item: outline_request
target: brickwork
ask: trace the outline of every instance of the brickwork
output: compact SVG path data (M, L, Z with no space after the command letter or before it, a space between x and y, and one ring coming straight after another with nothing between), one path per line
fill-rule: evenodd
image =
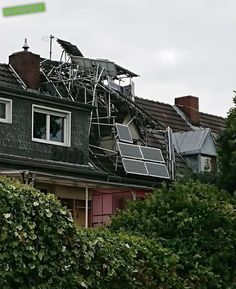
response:
M40 56L27 51L22 51L13 54L9 56L9 64L11 64L14 69L18 74L28 88L37 90L40 86Z
M198 97L190 96L183 96L185 97L181 97L175 98L175 105L179 107L185 114L189 119L192 124L197 125L199 124L199 102Z

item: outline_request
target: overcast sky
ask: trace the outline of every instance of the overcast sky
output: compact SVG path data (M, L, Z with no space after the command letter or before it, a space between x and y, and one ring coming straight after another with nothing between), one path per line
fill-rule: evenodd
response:
M43 13L19 16L7 17L0 16L0 32L1 36L0 57L0 63L7 63L9 54L20 50L26 37L31 50L45 57L49 56L49 41L47 36L51 35L75 43L86 57L109 59L140 75L135 81L135 92L137 96L167 103L174 104L174 98L179 96L192 95L199 97L200 111L225 116L232 105L233 90L236 90L236 0L230 0L88 0L84 1L78 0L45 0L47 12ZM0 4L1 8L14 5L41 2L36 0L2 0ZM58 59L60 50L55 42L53 52L53 58Z

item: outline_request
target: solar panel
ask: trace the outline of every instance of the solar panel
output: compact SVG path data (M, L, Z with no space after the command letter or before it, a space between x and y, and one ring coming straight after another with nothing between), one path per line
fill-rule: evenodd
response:
M57 41L68 54L71 55L83 57L83 55L76 45L71 44L70 42L62 40L63 39L57 39Z
M102 59L95 59L97 60L93 60L96 64L105 69L106 72L107 70L108 75L114 77L118 76L117 75L116 67L114 62L108 60Z
M165 164L158 163L146 162L145 162L148 173L149 176L156 177L164 178L168 179L170 178L169 173Z
M123 158L122 161L125 171L128 173L134 174L147 176L148 174L146 167L144 162L139 160L135 160Z
M79 65L80 68L91 69L93 69L99 66L99 67L104 69L103 74L103 75L108 74L109 76L116 77L117 75L115 63L108 60L101 60L86 58L72 55L71 58L72 62L75 64Z
M164 159L162 153L160 149L148 147L141 146L140 148L143 155L143 158L146 160L157 162L163 162L164 164Z
M132 137L130 131L129 132L129 127L126 125L116 123L116 127L118 135L120 141L128 142L129 143L133 143Z
M79 65L79 67L87 69L91 69L91 60L88 58L81 57L75 56L71 56L71 58L72 62L78 65Z
M140 147L136 145L129 144L118 142L117 143L118 147L121 157L125 157L139 159L143 159L141 152Z

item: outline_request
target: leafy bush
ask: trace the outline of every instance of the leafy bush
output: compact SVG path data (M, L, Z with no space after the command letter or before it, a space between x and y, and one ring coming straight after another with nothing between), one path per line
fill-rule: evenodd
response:
M220 136L218 140L218 159L220 174L221 186L226 189L230 192L236 191L236 95L234 98L234 106L230 110L226 122L226 127Z
M75 289L124 289L153 288L163 289L212 288L231 289L235 288L235 215L233 202L214 187L192 182L185 184L176 184L168 189L164 187L156 192L149 198L143 202L131 203L129 209L113 220L110 229L90 230L80 229L75 226L68 211L59 203L53 195L45 195L34 189L6 179L0 179L0 288L8 289L17 288L46 289L53 288L62 289L66 288Z
M110 226L112 232L125 232L154 240L165 248L174 252L179 259L178 274L183 280L185 288L235 288L236 265L235 261L236 257L236 242L236 231L235 200L212 185L202 184L198 182L189 181L185 183L178 183L174 184L168 188L164 186L143 202L131 203L127 211L121 213L118 217L114 218Z
M179 288L183 288L182 280L176 273L178 266L178 258L171 250L165 249L157 243L147 239L134 236L130 236L126 234L113 234L106 230L78 230L79 237L78 240L86 240L81 247L83 251L79 263L79 271L81 275L80 286L93 289L121 289L125 288L128 289L145 288L149 289L158 288L162 289Z
M74 261L76 236L76 229L68 211L62 207L53 195L45 195L29 186L25 186L7 179L0 179L0 288L65 288L74 282L75 277L74 272L76 265Z

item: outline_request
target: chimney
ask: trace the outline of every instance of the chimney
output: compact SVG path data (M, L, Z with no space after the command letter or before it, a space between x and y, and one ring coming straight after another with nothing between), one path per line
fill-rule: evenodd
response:
M39 89L40 83L40 56L31 52L28 51L29 47L27 43L27 40L25 38L25 42L22 48L24 49L23 51L14 53L13 54L9 56L9 63L17 73L29 89L35 89L35 90Z
M198 97L192 96L188 95L190 96L186 96L175 98L175 105L184 112L184 113L190 121L192 124L197 125L199 124L199 101Z

